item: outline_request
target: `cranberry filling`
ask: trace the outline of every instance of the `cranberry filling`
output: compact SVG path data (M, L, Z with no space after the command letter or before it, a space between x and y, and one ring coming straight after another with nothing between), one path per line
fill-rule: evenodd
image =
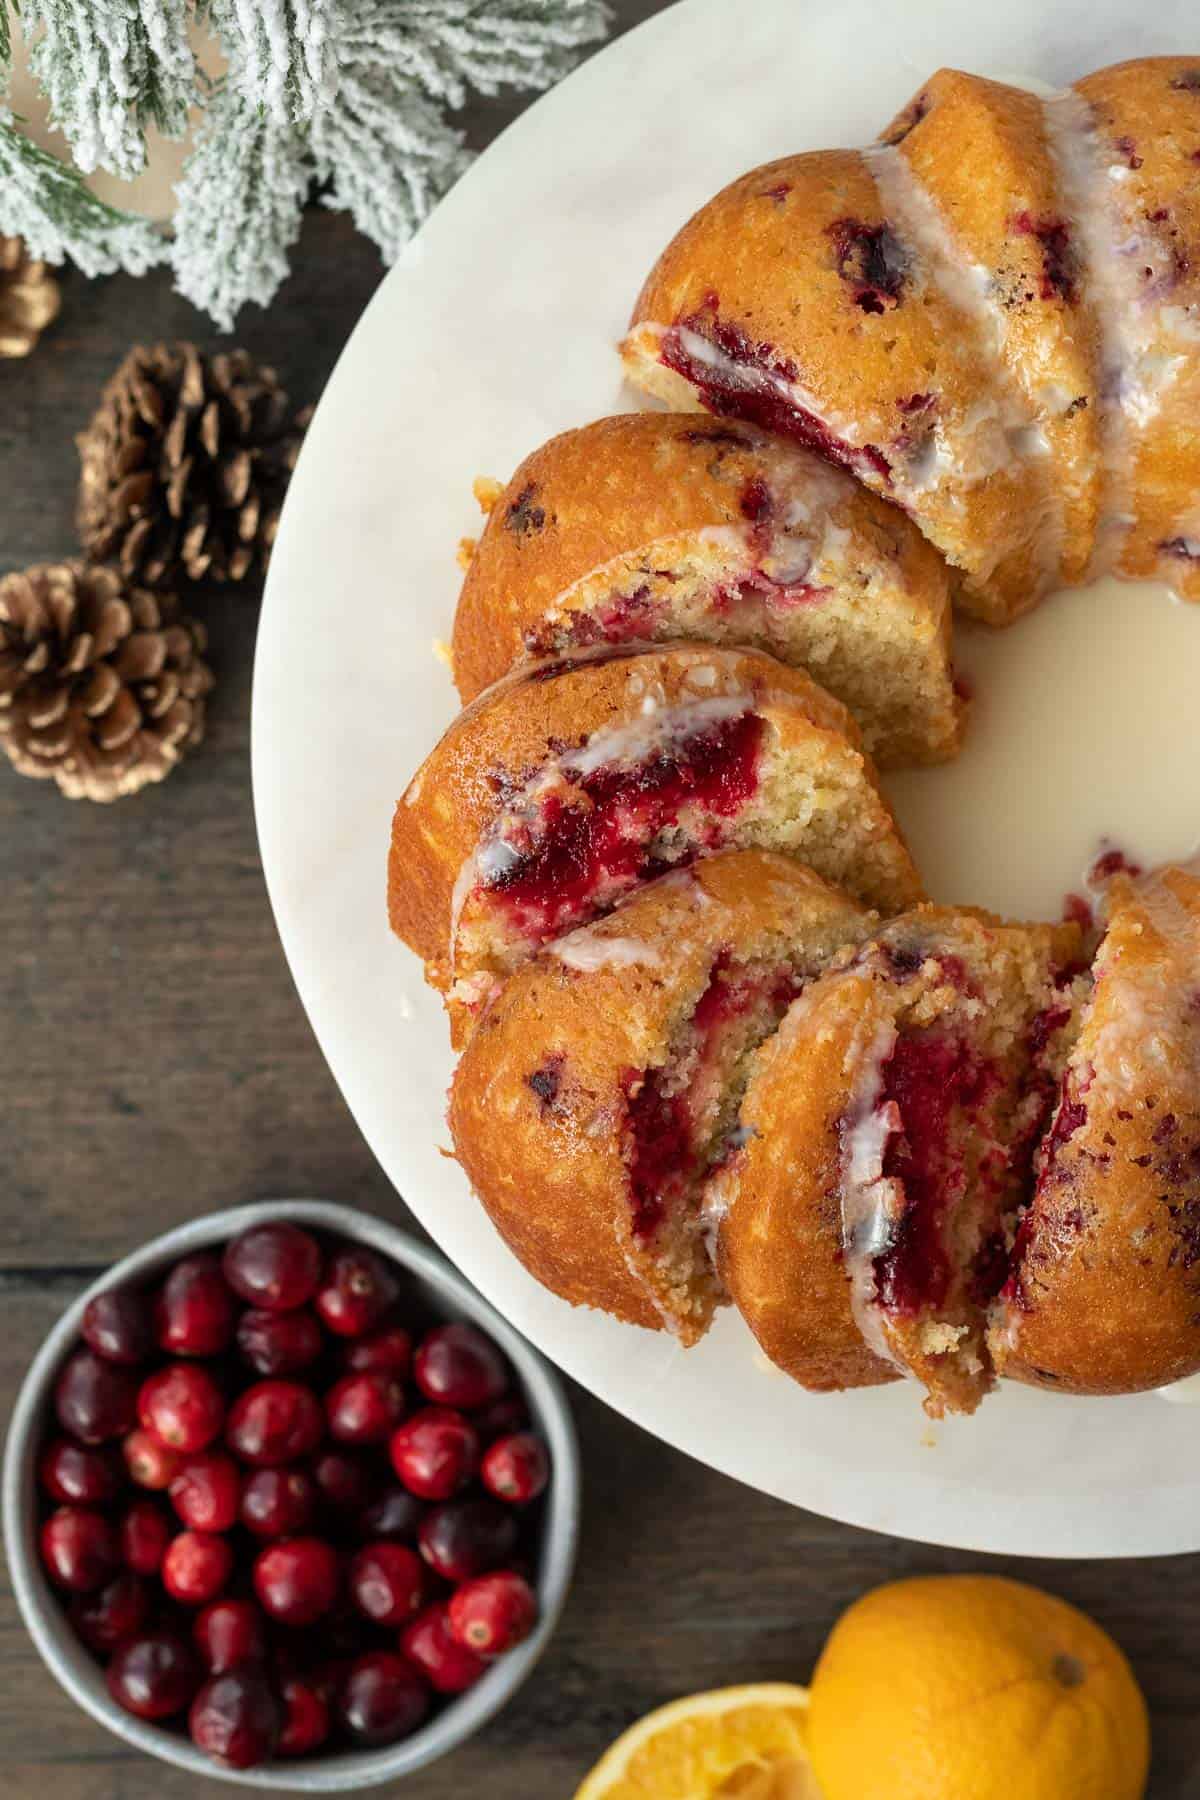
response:
M951 1284L952 1268L943 1239L949 1210L964 1188L966 1174L952 1132L955 1113L977 1107L990 1085L987 1069L963 1041L932 1030L901 1035L885 1065L880 1106L894 1105L902 1127L892 1135L883 1157L883 1177L901 1183L906 1204L890 1245L874 1262L878 1300L889 1311L911 1315L943 1303Z
M1057 297L1069 305L1075 304L1078 294L1078 260L1071 242L1069 226L1060 219L1037 219L1026 210L1012 219L1012 229L1020 235L1034 236L1040 246L1042 258L1041 298L1045 300Z
M909 258L904 246L885 222L871 227L854 218L840 218L826 229L834 247L838 274L851 288L855 303L866 313L881 314L900 304L909 269Z
M1098 856L1089 869L1087 879L1089 886L1101 884L1118 874L1124 873L1134 880L1143 873L1142 866L1128 857L1124 851L1116 846L1105 851Z
M632 594L612 596L595 608L575 611L563 625L550 625L525 633L524 643L528 654L538 658L551 655L564 644L576 648L608 643L628 643L652 637L658 608L651 598L649 584L642 584Z
M803 986L803 978L791 967L767 968L735 964L727 950L714 960L707 986L697 1002L690 1021L694 1060L692 1078L685 1089L668 1092L676 1071L671 1064L645 1071L628 1070L624 1079L631 1212L633 1235L643 1242L654 1236L672 1207L706 1171L703 1143L698 1143L694 1103L705 1068L720 1056L723 1032L730 1023L742 1019L765 1002L773 1022L782 1017Z
M693 805L717 820L732 818L746 806L756 790L763 720L750 711L692 732L674 744L655 748L639 763L606 765L575 778L579 800L568 801L552 794L542 803L529 846L483 883L521 930L542 940L586 915L598 889L621 889L659 870L650 846L657 834L676 823L683 808ZM709 833L714 847L722 834L714 822Z
M794 383L799 373L794 363L775 354L767 344L756 344L737 326L721 322L710 309L681 319L664 334L660 353L662 362L689 381L711 412L743 418L781 436L796 440L835 464L890 481L890 465L881 450L871 444L858 448L838 437L821 419L790 397L762 386L763 375ZM719 366L691 354L683 341L684 330L705 338L723 353Z

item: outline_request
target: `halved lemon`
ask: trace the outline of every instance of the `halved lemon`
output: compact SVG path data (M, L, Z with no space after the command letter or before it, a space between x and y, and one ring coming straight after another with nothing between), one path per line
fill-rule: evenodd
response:
M574 1800L820 1800L807 1751L808 1691L802 1687L778 1683L730 1687L692 1695L653 1711L616 1740L579 1787Z

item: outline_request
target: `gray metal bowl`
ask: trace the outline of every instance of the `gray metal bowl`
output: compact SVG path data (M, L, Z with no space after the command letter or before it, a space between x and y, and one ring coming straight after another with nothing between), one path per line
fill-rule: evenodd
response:
M266 1202L210 1214L161 1236L115 1265L68 1308L34 1359L17 1399L7 1440L3 1472L6 1552L15 1595L27 1627L47 1667L78 1704L104 1726L139 1749L194 1773L265 1790L339 1793L365 1788L425 1767L470 1737L507 1702L532 1670L555 1627L568 1590L576 1550L579 1509L579 1458L570 1411L556 1375L513 1329L440 1256L383 1221L337 1204L299 1200ZM256 1223L281 1217L370 1246L405 1269L433 1313L475 1321L495 1339L514 1367L534 1422L550 1451L554 1473L546 1501L538 1580L540 1615L534 1633L411 1737L384 1749L282 1761L243 1771L219 1769L184 1736L133 1717L111 1701L101 1669L75 1637L61 1603L44 1576L37 1548L36 1459L50 1417L53 1387L60 1365L78 1337L84 1307L94 1294L116 1283L147 1280L182 1255L226 1240Z

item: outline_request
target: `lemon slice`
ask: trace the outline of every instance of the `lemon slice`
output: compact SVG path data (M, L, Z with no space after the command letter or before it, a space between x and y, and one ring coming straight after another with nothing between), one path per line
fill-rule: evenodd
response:
M821 1800L808 1758L806 1725L809 1695L803 1687L779 1683L738 1686L693 1695L651 1712L616 1740L579 1787L574 1800Z

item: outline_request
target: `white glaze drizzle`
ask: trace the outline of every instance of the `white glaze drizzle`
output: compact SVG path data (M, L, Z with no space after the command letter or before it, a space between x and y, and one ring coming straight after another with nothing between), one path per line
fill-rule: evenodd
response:
M576 972L589 973L605 969L635 966L659 967L662 960L658 950L651 944L632 938L601 935L583 927L560 939L550 946L551 952L567 967Z
M895 1046L897 1031L890 1018L868 1033L865 1026L859 1029L847 1059L850 1089L854 1097L853 1112L842 1132L841 1206L844 1265L849 1282L851 1309L862 1338L877 1355L903 1369L887 1341L877 1301L876 1260L888 1246L904 1202L899 1184L883 1177L883 1161L888 1142L902 1124L894 1103L881 1104L884 1064Z
M970 325L990 375L990 395L969 408L957 430L939 417L935 422L931 446L906 470L912 491L921 493L947 480L972 486L1008 465L1044 461L1049 447L1038 417L1004 359L1009 322L995 294L991 270L968 259L934 200L899 147L879 144L867 148L862 155L878 189L885 213L896 222L899 238L917 254L922 271ZM1059 568L1065 533L1064 507L1046 482L1046 516L1038 533L1039 563L1048 581Z
M1069 89L1043 102L1048 145L1055 164L1067 214L1073 221L1085 256L1085 287L1099 326L1101 367L1098 400L1106 493L1090 579L1114 567L1125 535L1132 522L1136 440L1161 412L1167 394L1194 355L1187 346L1200 340L1200 316L1196 308L1167 302L1164 295L1170 291L1165 246L1156 235L1130 231L1113 197L1131 173L1126 165L1112 159L1101 142L1090 107L1082 95ZM1142 272L1148 266L1159 270L1158 278L1146 284Z

